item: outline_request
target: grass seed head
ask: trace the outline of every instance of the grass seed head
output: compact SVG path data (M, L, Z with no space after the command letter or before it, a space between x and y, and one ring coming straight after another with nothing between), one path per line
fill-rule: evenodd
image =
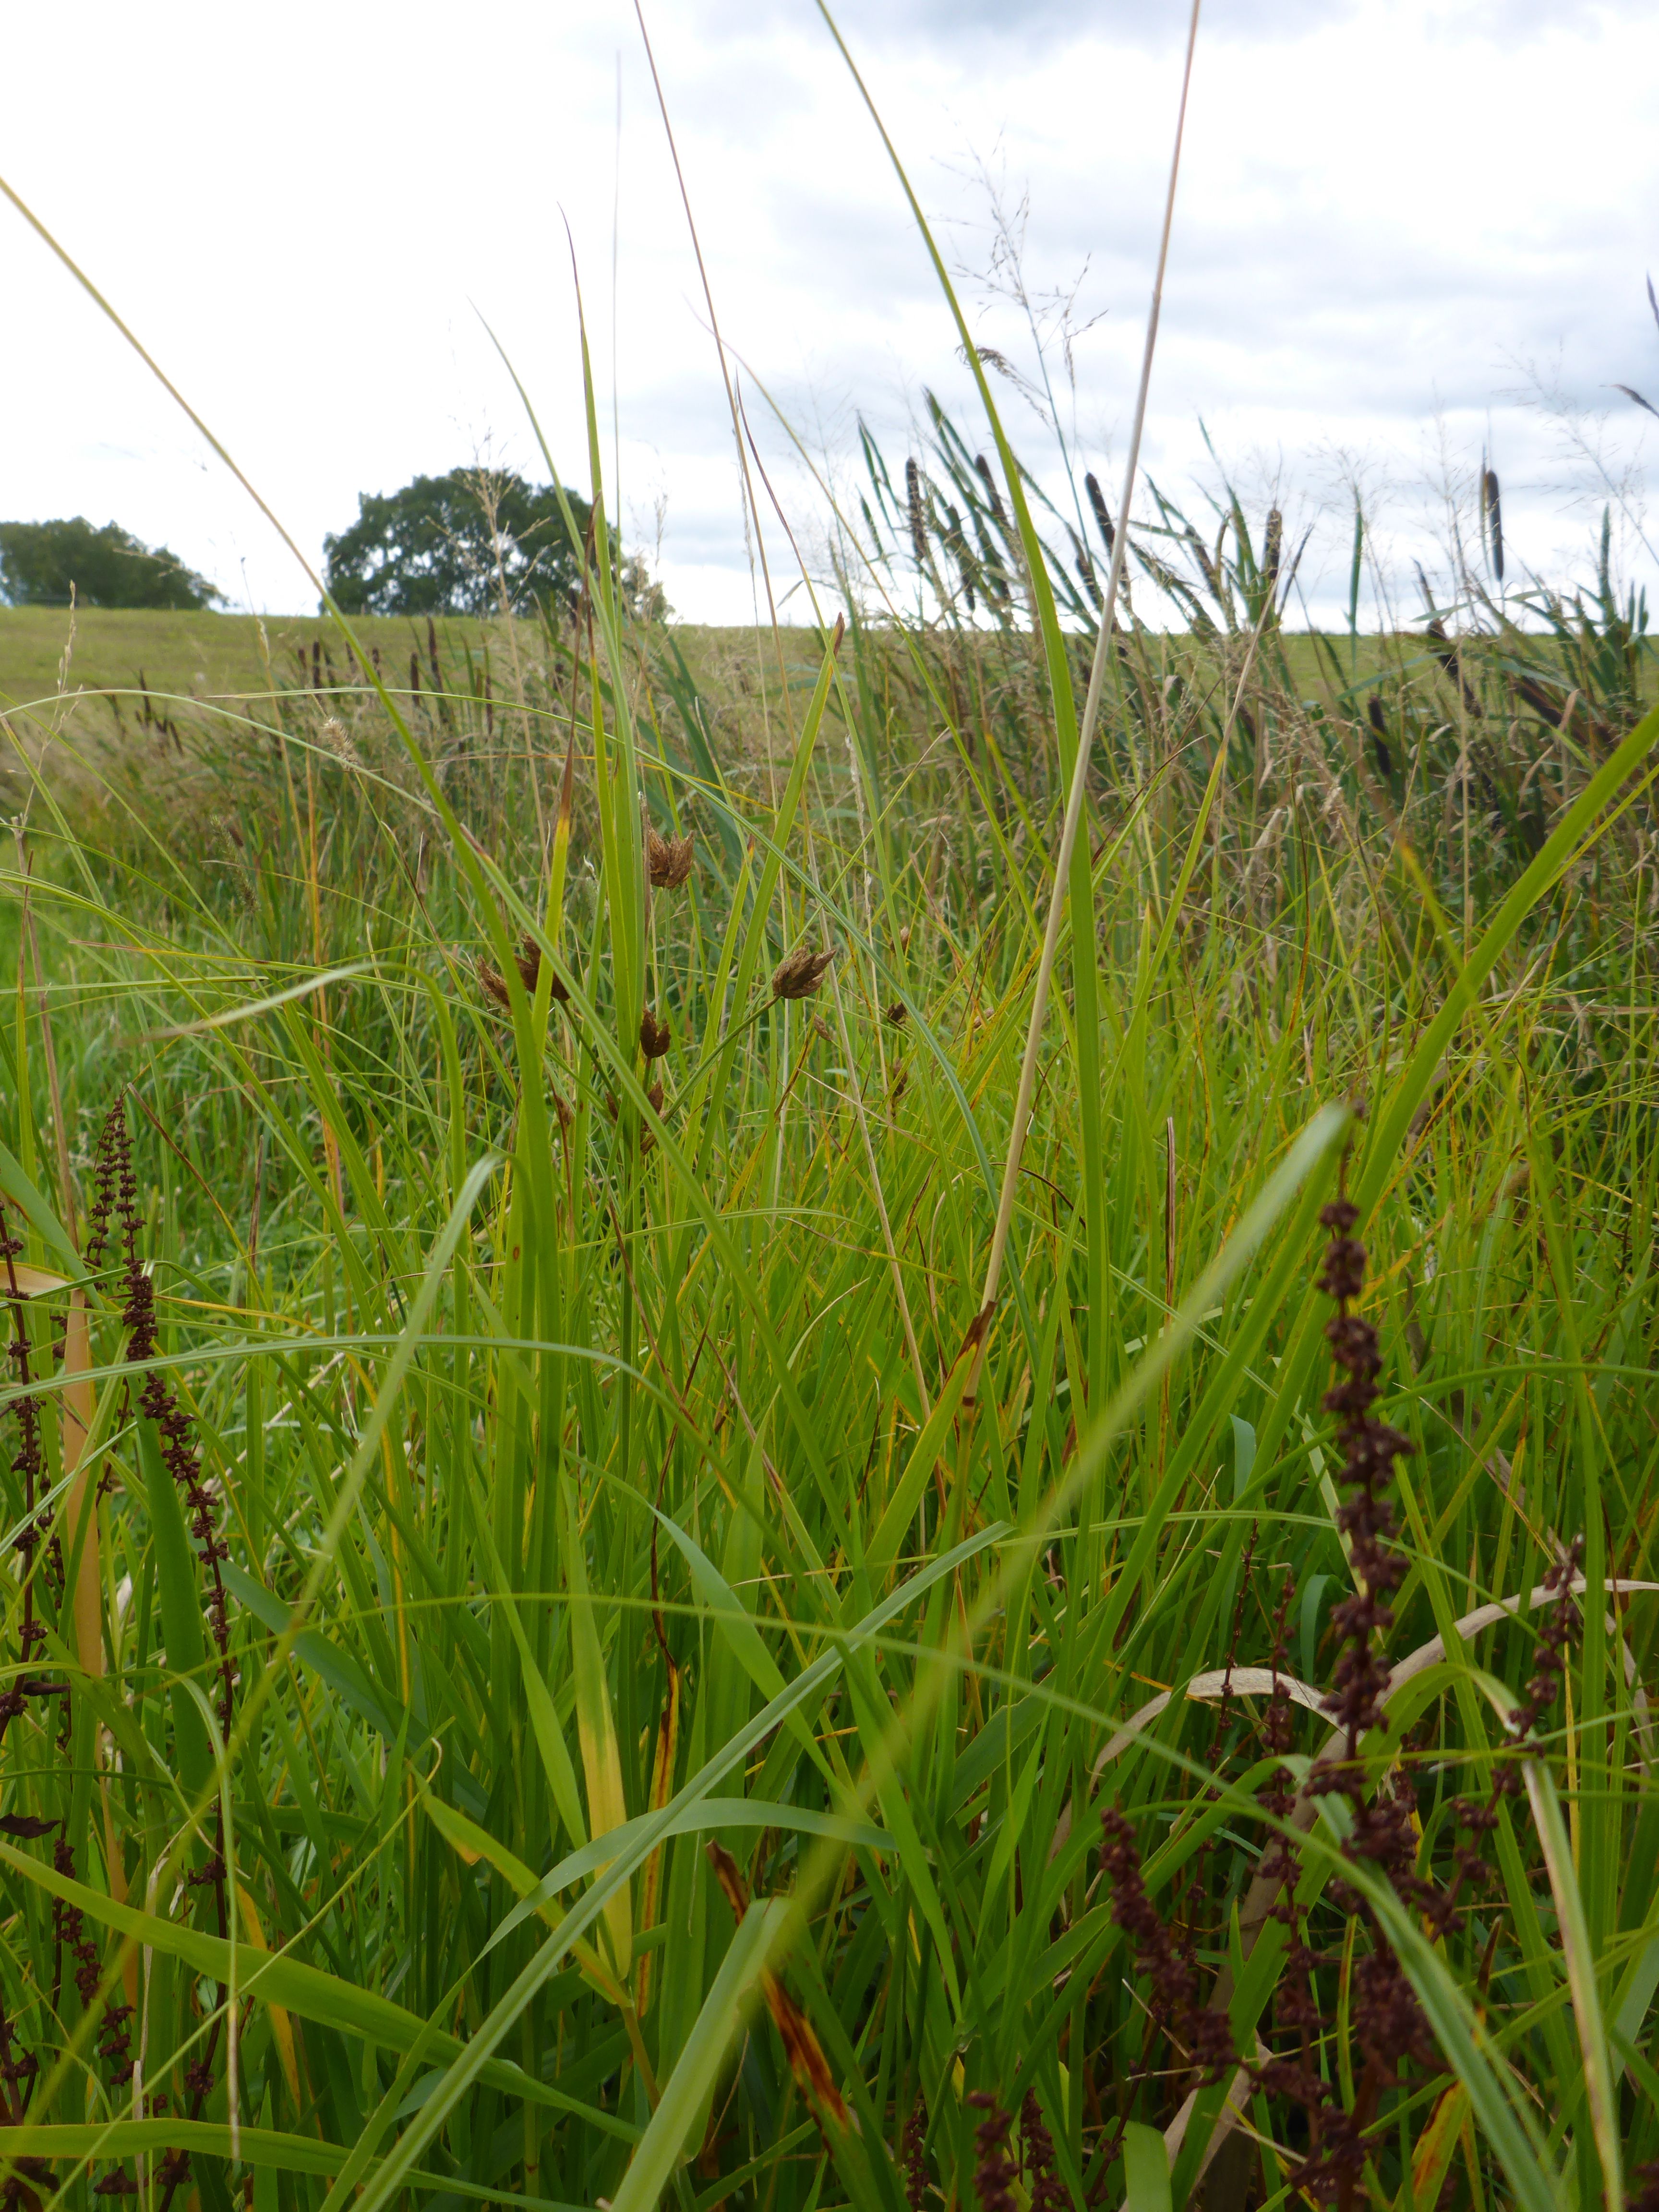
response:
M662 1058L670 1049L671 1034L669 1024L647 1006L641 1013L639 1033L641 1049L647 1061Z
M352 769L362 769L363 763L355 742L337 717L330 715L321 723L319 738L324 746L342 765Z

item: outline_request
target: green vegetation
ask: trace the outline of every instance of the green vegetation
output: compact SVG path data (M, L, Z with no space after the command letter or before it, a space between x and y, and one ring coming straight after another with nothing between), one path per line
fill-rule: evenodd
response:
M112 521L97 529L81 517L36 523L0 522L0 599L16 605L68 606L71 602L95 608L191 611L204 609L222 596L215 586L186 568L167 548L149 549Z
M1170 638L1128 617L1110 648L1028 1132L1014 1109L1088 665L1088 590L1064 627L1018 471L1000 438L1003 607L984 629L902 617L691 653L619 596L600 491L578 620L416 638L418 683L379 687L371 635L175 721L166 744L96 745L53 705L9 715L0 1103L8 1327L0 1710L0 2154L13 2203L328 2212L397 2206L965 2207L1651 2206L1659 2153L1659 1787L1649 1695L1656 1651L1654 790L1659 722L1639 615L1601 576L1522 635L1473 590L1415 641L1287 636L1271 526L1232 507L1193 630ZM1018 1199L1000 1297L982 1301L1007 1159Z
M325 538L325 582L337 605L350 615L486 615L532 611L538 604L574 605L580 588L582 543L590 520L586 502L574 492L531 485L514 472L458 468L441 477L420 476L392 495L360 495L358 520L344 532ZM561 501L572 519L568 530Z

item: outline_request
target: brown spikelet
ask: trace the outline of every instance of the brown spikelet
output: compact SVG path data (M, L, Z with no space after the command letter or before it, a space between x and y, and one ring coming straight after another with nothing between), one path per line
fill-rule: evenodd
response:
M920 470L914 458L907 459L905 469L908 515L913 551L918 567L925 568L928 565L929 551L925 507Z
M653 1111L660 1115L665 1095L663 1084L659 1081L651 1086L646 1095ZM619 1115L619 1103L614 1092L607 1091L605 1095L606 1108L611 1120L617 1121ZM654 1141L647 1135L646 1142Z
M1263 580L1270 594L1276 590L1281 565L1283 538L1283 516L1279 507L1275 506L1269 510L1264 533L1261 569Z
M526 994L534 996L543 968L540 950L533 938L523 935L514 953L514 963ZM511 1009L510 990L505 975L482 956L475 963L477 981L488 997L504 1012ZM554 970L549 969L550 997L562 1003L568 1002L568 992Z
M774 999L795 1000L816 994L836 955L835 949L816 954L809 945L802 945L788 954L775 970L771 980Z
M705 1845L706 1855L734 1918L740 1923L747 1911L750 1900L747 1885L733 1857L717 1840L710 1838Z
M902 1025L908 1018L908 1009L903 1001L896 1000L887 1005L884 1010L884 1018L895 1027Z
M988 461L983 454L975 456L975 468L985 487L991 511L999 528L1006 532L1008 526L1007 517Z
M1097 479L1092 472L1088 472L1085 479L1085 488L1096 522L1109 556L1113 552L1115 545L1115 530L1103 491Z
M648 1102L653 1112L660 1117L665 1098L664 1085L659 1081L651 1086L647 1094ZM654 1148L657 1141L654 1133L648 1129L642 1129L641 1135L641 1155L642 1158Z
M1388 744L1388 725L1385 712L1379 695L1373 693L1367 702L1367 716L1372 732L1373 749L1379 770L1385 778L1391 781L1393 773L1392 754Z
M763 1989L797 2084L822 2131L826 2118L844 2133L853 2129L853 2120L810 2021L776 1976L769 1972L763 1973Z
M671 1036L669 1024L647 1006L641 1013L639 1035L641 1051L647 1060L653 1060L665 1055L670 1048Z
M664 839L647 825L646 840L648 880L653 889L672 890L682 887L689 878L692 865L694 838L689 832L680 837Z

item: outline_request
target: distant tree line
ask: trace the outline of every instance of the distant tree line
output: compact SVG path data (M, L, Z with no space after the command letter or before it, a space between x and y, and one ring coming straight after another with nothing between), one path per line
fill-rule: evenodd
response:
M580 492L564 490L568 522L555 487L533 485L514 472L458 467L441 476L422 476L392 494L361 494L357 520L348 530L325 538L325 581L336 602L345 614L453 615L526 614L544 607L573 610L579 599L592 511ZM641 618L659 618L669 611L642 562L630 557L618 562L616 581L631 611Z
M213 605L223 594L165 547L148 547L112 521L97 528L82 517L42 521L0 523L0 600L14 605L68 605L71 600L84 607L185 611L200 611Z
M337 605L348 615L480 616L574 609L580 597L591 525L591 504L574 489L564 492L568 520L554 486L535 486L514 472L458 467L441 476L421 476L391 494L361 494L357 520L343 532L325 537L325 580ZM99 528L80 518L0 524L0 601L15 605L69 605L102 608L200 611L214 605L224 594L165 547L148 547L112 521ZM670 610L641 560L614 556L616 587L636 618L659 619Z

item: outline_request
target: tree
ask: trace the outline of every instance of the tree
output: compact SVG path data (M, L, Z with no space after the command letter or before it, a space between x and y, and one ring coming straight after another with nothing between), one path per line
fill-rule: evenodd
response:
M500 610L503 583L509 606L520 613L550 599L569 605L577 598L581 572L580 548L574 545L554 488L532 486L514 473L457 468L441 477L421 476L392 495L360 495L358 519L346 532L325 537L325 581L343 612L386 614L487 614ZM591 510L579 494L565 493L578 532L586 534Z
M0 598L13 605L68 605L72 596L78 605L101 608L200 611L223 597L216 586L187 568L167 547L149 548L113 522L96 529L82 516L34 523L0 522Z

